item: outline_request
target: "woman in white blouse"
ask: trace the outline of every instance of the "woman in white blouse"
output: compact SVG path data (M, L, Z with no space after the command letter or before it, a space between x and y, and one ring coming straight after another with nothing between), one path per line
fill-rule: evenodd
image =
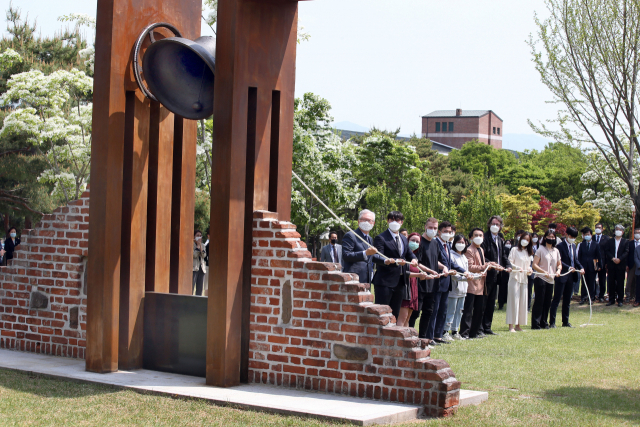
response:
M533 254L531 241L532 237L531 233L525 232L521 235L516 247L512 248L508 257L513 269L510 275L508 285L508 293L506 317L506 322L509 326L509 332L522 331L520 325L527 325L528 293L528 276L532 274L531 263L533 258Z

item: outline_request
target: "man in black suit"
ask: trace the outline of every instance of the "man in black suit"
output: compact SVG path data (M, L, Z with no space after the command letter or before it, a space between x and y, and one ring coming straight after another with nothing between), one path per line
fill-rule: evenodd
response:
M484 239L482 246L486 262L494 262L506 270L509 274L511 271L511 265L507 257L504 252L504 242L502 238L499 234L502 229L503 221L499 215L493 215L488 222L488 226L489 230L485 232ZM498 282L498 269L492 269L487 272L485 287L486 291L485 296L485 304L481 330L484 335L497 335L491 329L495 305Z
M598 276L599 286L599 293L597 296L600 302L604 302L604 297L606 292L607 282L607 264L605 260L605 247L610 238L604 234L605 226L601 223L597 223L595 227L595 232L594 241L599 245L601 257L599 264Z
M425 228L425 232L421 237L420 245L418 251L417 256L421 270L432 276L437 276L439 268L439 249L435 240L438 230L438 220L435 218L430 218L426 220ZM409 327L415 327L416 320L420 317L419 329L419 338L427 339L427 331L429 322L433 313L433 303L434 289L438 284L438 279L418 280L418 310L414 310L409 320Z
M444 276L438 279L437 285L434 289L433 304L433 312L427 328L427 338L432 340L440 344L448 342L442 339L444 326L446 319L448 307L448 298L451 280L450 275L457 271L461 274L466 274L466 271L455 263L451 256L451 250L448 243L452 236L453 232L451 223L447 221L442 221L438 227L438 236L436 241L439 251L439 264L441 272Z
M581 292L581 300L580 304L584 304L591 296L592 301L596 299L595 292L595 283L602 257L600 250L600 246L595 242L593 240L592 230L588 227L584 227L581 231L583 237L583 241L579 245L577 250L578 254L578 260L585 272L584 275L584 280L586 283L586 287L582 283Z
M360 227L353 232L348 233L343 237L342 244L342 258L344 265L343 272L358 274L360 283L370 284L373 276L373 262L372 257L377 251L375 248L369 245L373 245L373 240L369 234L375 223L375 214L371 211L366 209L360 212L358 221ZM366 241L368 245L363 242L360 238L356 237L354 233Z
M622 307L624 299L624 285L628 253L629 247L628 240L622 237L625 229L621 224L615 225L615 237L611 239L606 243L605 250L605 258L607 263L608 273L608 282L609 302L607 306L615 305L617 297L618 306Z
M376 304L391 306L393 315L397 318L402 304L405 278L404 274L407 262L417 267L418 263L417 258L409 248L408 241L399 231L404 219L403 214L397 211L393 211L388 214L387 220L389 228L374 238L374 245L378 253L373 256L373 260L378 266L372 282L374 286Z
M640 227L636 227L634 230L634 239L629 239L629 251L627 267L627 277L626 288L625 293L628 298L630 303L635 299L636 294L635 290L636 286L635 285L636 275L635 252L637 247L640 246Z
M556 246L561 256L562 268L561 275L570 272L574 273L555 278L554 291L554 295L550 309L550 328L556 328L555 323L557 311L561 297L563 301L562 306L562 327L573 327L569 322L569 315L571 298L573 293L573 285L577 274L584 274L585 272L577 256L577 248L574 242L578 234L578 230L574 227L569 227L566 231L566 239Z

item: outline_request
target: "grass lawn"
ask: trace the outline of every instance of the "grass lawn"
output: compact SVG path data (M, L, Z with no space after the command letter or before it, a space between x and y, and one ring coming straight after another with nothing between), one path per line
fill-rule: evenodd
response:
M562 426L589 426L640 425L640 308L596 306L592 322L603 326L577 327L588 321L589 307L572 304L571 321L576 328L535 331L509 334L504 323L505 311L496 311L493 329L500 335L479 340L460 342L438 347L432 353L433 358L447 359L464 388L489 391L489 400L478 407L461 408L451 419L419 421L407 425L444 426L499 426L503 425ZM99 386L33 377L0 369L0 426L24 425L193 426L209 425L222 426L321 426L330 424L314 420L280 416L213 406L203 402L146 395Z

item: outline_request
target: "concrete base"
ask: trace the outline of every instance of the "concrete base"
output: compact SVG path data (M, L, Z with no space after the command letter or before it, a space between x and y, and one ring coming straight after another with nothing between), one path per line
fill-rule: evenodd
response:
M85 371L85 361L81 360L5 350L0 350L0 368L14 370L68 380L79 381L113 386L146 393L204 399L218 405L228 405L273 413L320 418L330 420L345 421L361 426L406 422L418 418L420 406L408 405L279 388L262 385L245 385L229 388L221 388L206 386L203 378L145 370L129 371L119 371L115 373L99 374ZM487 400L488 394L484 392L461 390L460 406L475 405Z

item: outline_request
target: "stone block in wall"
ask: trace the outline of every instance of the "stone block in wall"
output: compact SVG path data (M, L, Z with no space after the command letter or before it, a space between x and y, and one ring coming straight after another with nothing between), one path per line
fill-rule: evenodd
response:
M36 291L35 291L31 293L30 302L30 307L34 309L45 309L47 308L49 304L49 300L48 296L40 292Z

